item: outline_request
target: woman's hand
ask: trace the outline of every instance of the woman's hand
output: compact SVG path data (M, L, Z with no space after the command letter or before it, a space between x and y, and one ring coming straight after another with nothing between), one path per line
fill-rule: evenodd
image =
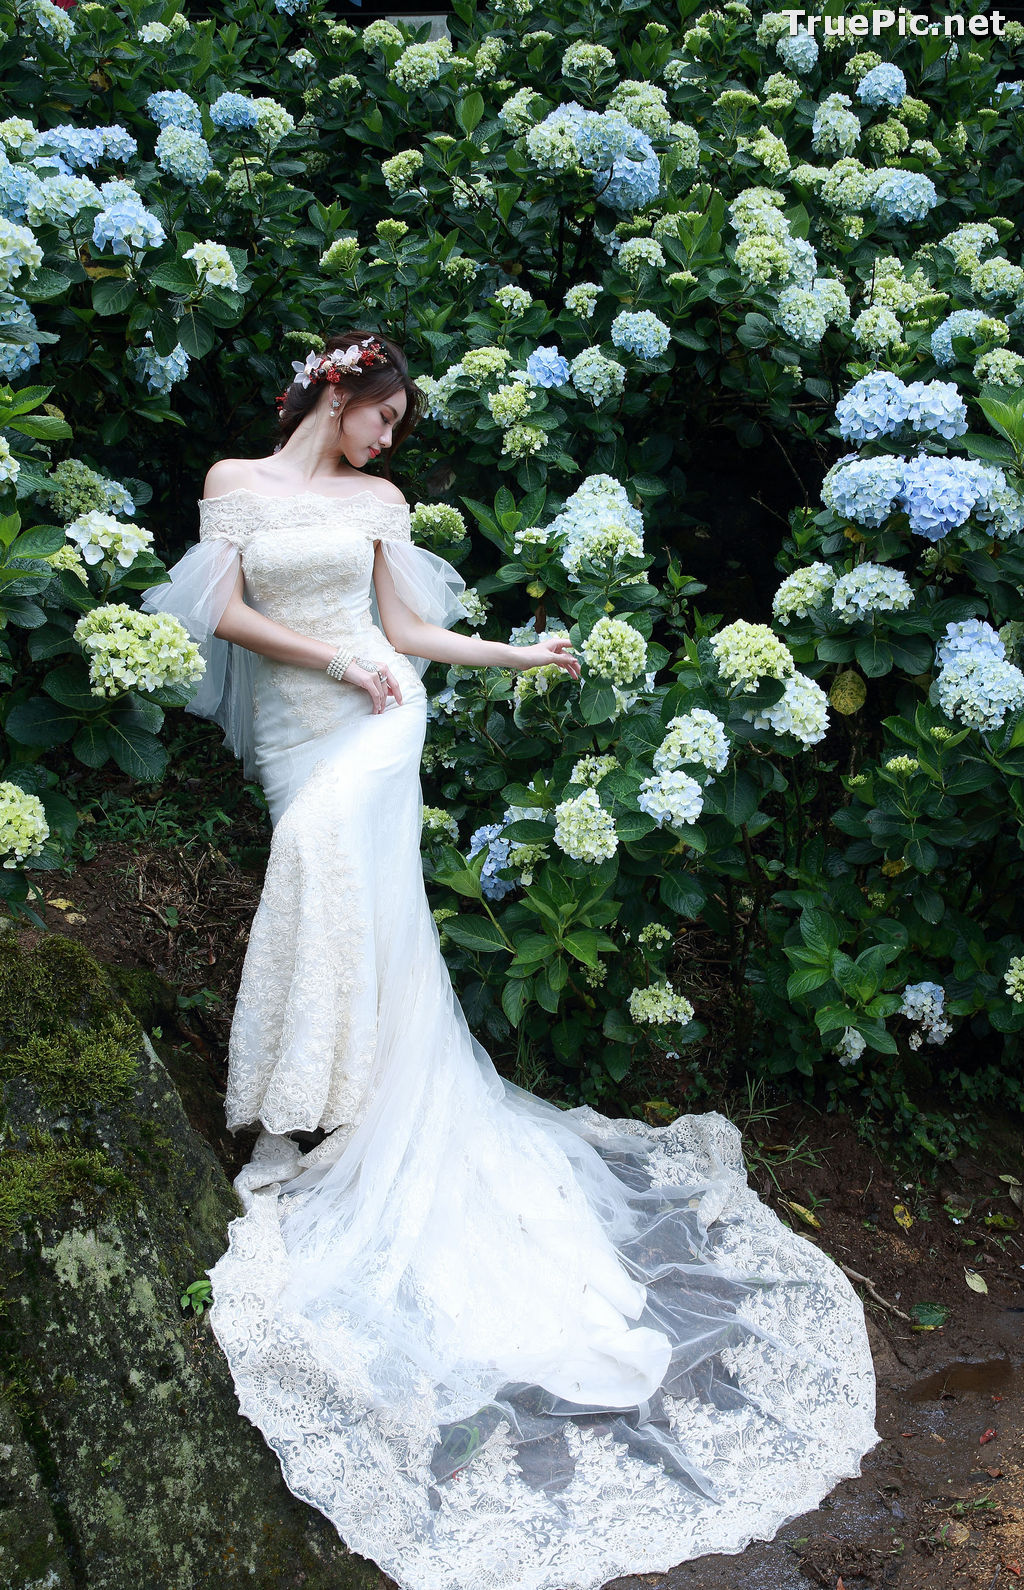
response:
M382 713L387 704L389 695L394 695L396 702L401 705L402 699L400 687L392 672L385 662L378 664L380 672L365 669L353 661L345 670L341 677L344 681L352 683L367 692L371 699L373 713Z
M542 641L530 646L515 648L517 653L522 655L522 663L517 659L516 665L520 670L549 665L556 665L565 669L573 679L579 679L582 665L574 655L569 655L572 651L572 644L568 639L556 638L549 641Z

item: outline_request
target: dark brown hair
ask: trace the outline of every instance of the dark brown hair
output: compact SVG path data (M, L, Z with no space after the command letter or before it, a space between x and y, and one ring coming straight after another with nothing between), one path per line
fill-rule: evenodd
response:
M345 405L337 417L340 427L346 408L372 405L399 391L405 392L407 402L406 413L394 424L392 445L380 455L386 472L389 460L421 418L424 406L422 394L408 375L407 361L401 348L387 337L364 329L356 329L327 337L322 352L327 353L345 349L370 337L375 337L388 352L387 364L368 367L356 375L343 373L334 391L345 397ZM279 446L291 436L301 421L315 406L326 382L312 382L306 387L294 380L287 388L279 414Z

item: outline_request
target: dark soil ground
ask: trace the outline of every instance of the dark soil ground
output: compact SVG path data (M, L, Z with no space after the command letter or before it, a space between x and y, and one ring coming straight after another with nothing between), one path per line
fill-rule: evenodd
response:
M1024 1585L1024 1218L1021 1208L1024 1148L1017 1124L989 1122L984 1149L943 1164L936 1182L908 1180L858 1137L850 1120L793 1106L747 1117L724 1100L719 1107L742 1127L751 1185L781 1216L848 1270L864 1302L877 1373L879 1443L864 1461L862 1475L840 1485L817 1511L793 1520L771 1542L751 1545L742 1555L703 1558L662 1574L616 1581L615 1590L803 1590L811 1585L836 1590L881 1586L910 1590L1002 1590ZM73 874L39 874L49 903L38 908L48 928L80 938L104 962L152 969L170 985L162 1008L149 1013L158 1046L178 1082L193 1123L232 1175L249 1156L252 1135L230 1136L223 1127L222 1102L232 1004L261 883L262 820L253 812L252 865L229 860L209 837L186 845L107 841ZM922 1302L945 1305L946 1323L930 1330L916 1329L912 1309ZM27 924L17 930L27 945L40 933Z

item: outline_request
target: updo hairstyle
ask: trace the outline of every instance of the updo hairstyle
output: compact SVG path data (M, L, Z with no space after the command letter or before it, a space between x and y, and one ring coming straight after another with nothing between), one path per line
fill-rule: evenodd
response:
M322 353L344 350L373 336L387 350L388 362L350 374L343 371L334 391L339 396L344 396L345 402L337 417L340 428L346 408L372 405L402 390L407 399L406 412L393 426L391 447L382 451L381 458L386 463L422 417L423 407L422 395L408 374L407 361L401 348L387 337L364 329L356 329L327 337ZM288 387L278 414L278 449L291 436L301 421L315 406L324 387L331 384L322 379L305 386L295 379Z

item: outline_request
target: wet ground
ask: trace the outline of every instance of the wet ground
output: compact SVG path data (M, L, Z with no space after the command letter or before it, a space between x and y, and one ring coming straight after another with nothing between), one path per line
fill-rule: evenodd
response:
M732 1101L717 1104L741 1126L751 1183L776 1212L845 1267L863 1300L877 1374L879 1444L864 1460L861 1475L839 1485L816 1511L793 1520L772 1539L734 1556L704 1557L659 1574L614 1581L614 1590L861 1590L874 1585L909 1590L1024 1590L1024 1134L1019 1120L985 1121L983 1147L939 1164L934 1180L895 1177L887 1156L859 1140L851 1121L791 1106L771 1115L745 1116ZM230 1015L251 918L262 886L259 866L244 871L210 845L155 847L109 842L71 878L50 873L42 913L48 928L81 938L102 961L153 969L171 985L164 1010L150 1017L163 1033L158 1046L177 1079L192 1123L209 1141L230 1175L247 1159L252 1138L228 1136L223 1126L222 1103ZM26 945L38 931L24 928Z

